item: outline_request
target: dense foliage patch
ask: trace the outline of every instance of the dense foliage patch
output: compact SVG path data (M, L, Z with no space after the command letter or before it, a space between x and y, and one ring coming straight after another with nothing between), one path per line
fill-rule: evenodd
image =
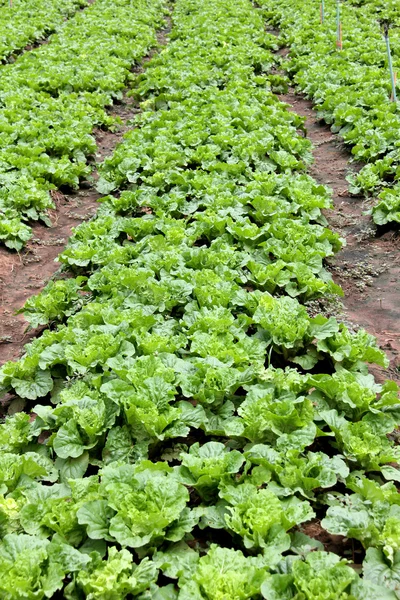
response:
M0 4L0 60L10 57L13 53L23 50L28 44L39 41L59 27L67 17L72 16L78 8L86 6L86 0L15 0L11 2L7 0L3 0Z
M49 324L48 330L28 346L21 361L7 363L0 371L1 388L34 403L31 414L17 413L0 426L0 528L0 596L9 599L52 597L58 590L67 599L242 600L246 599L367 600L399 597L400 515L397 489L399 449L392 434L400 420L398 390L393 382L377 385L366 363L388 364L373 337L362 330L354 334L333 318L308 315L304 301L338 291L322 261L340 248L341 240L327 228L321 209L330 207L329 193L305 173L311 157L311 143L302 136L303 119L287 110L270 89L281 82L267 74L274 61L275 38L265 33L263 18L248 0L176 0L170 43L138 78L134 91L143 101L143 111L121 145L101 167L100 189L107 193L96 218L78 227L60 258L71 278L54 282L27 303L23 312L32 325ZM304 533L305 524L321 520L326 532L353 540L354 557L364 564L351 568L352 554L341 556L325 551L322 544Z
M349 176L350 190L354 193L373 193L380 188L396 184L393 189L385 190L379 195L379 201L372 211L373 220L379 225L395 221L400 222L400 196L397 183L400 172L400 158L397 132L400 126L399 103L390 102L391 87L386 46L380 22L385 19L393 25L390 31L394 70L400 72L400 15L397 2L377 0L351 0L341 3L341 16L343 31L343 49L340 53L335 49L336 29L336 1L326 0L326 13L324 24L320 23L320 0L284 0L280 3L273 0L260 0L259 4L270 22L279 25L283 42L290 46L290 58L287 67L299 89L316 103L319 116L332 126L332 130L338 133L351 148L354 157L367 163L360 173Z
M99 0L63 25L47 44L20 56L15 63L6 65L1 69L0 106L1 140L0 157L0 239L10 248L19 250L31 235L31 229L24 221L41 219L48 223L47 208L54 206L48 190L64 185L78 187L79 181L91 171L86 159L96 152L96 144L92 133L95 126L112 126L116 120L105 113L104 108L120 96L133 62L143 57L151 46L155 44L155 28L162 23L162 2L147 0Z

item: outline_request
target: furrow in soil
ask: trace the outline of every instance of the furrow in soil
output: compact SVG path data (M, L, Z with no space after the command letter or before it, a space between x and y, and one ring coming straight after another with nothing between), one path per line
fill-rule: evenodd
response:
M374 200L350 196L345 175L361 166L350 162L351 155L340 141L338 136L331 132L329 126L318 120L312 102L296 94L293 89L286 94L280 96L281 100L291 105L295 112L306 118L307 135L314 145L314 162L309 173L318 181L330 187L333 191L334 210L325 212L330 227L346 238L346 246L328 264L335 280L344 290L343 304L345 320L354 328L362 327L376 336L381 347L386 351L390 361L389 370L374 369L376 378L381 381L389 377L399 380L400 352L400 305L398 300L400 296L400 235L394 230L383 232L377 229L366 212Z

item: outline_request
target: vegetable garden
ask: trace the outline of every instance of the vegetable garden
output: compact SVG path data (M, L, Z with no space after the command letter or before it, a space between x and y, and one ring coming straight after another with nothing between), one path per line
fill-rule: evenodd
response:
M389 18L395 70L400 49L396 27L400 8L377 0L342 3L343 50L335 49L335 2L325 2L325 19L320 23L319 2L298 0L174 0L96 0L92 3L58 3L44 29L28 32L22 0L13 8L21 22L18 39L9 43L10 56L18 46L21 54L0 67L1 174L0 237L9 252L21 251L30 240L32 220L48 222L54 191L95 184L100 197L96 215L75 228L58 258L60 269L39 294L29 297L20 311L37 334L17 360L7 361L0 369L3 417L0 427L0 599L177 600L386 600L400 598L399 391L395 378L375 379L373 369L389 367L388 359L372 334L310 307L343 293L332 277L328 262L346 243L329 225L332 192L309 173L315 151L302 118L277 96L292 82L318 105L319 114L366 165L350 177L350 192L379 195L370 217L378 226L394 227L399 218L398 104L392 101L384 41L377 19ZM96 161L96 132L121 128L113 108L123 101L132 108L125 135L104 160ZM23 47L52 30L49 42L34 49ZM286 59L277 52L280 46L290 48ZM279 26L279 37L267 30Z

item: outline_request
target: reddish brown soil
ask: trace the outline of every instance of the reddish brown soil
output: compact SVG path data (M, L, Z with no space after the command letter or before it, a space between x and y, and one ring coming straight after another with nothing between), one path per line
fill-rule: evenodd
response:
M324 529L322 527L318 519L313 519L313 520L301 526L301 531L310 537L317 540L323 544L325 551L334 553L349 560L354 568L360 567L361 564L364 557L364 551L359 543L340 535L331 535Z
M4 247L0 247L0 366L9 360L17 359L22 353L23 347L32 338L40 333L40 329L28 330L28 324L22 315L15 315L15 311L22 307L28 296L39 293L60 267L59 263L55 262L56 257L62 252L74 227L95 214L97 207L97 201L100 195L90 182L85 182L78 191L66 194L57 191L54 196L56 209L51 211L52 227L48 228L40 223L33 223L33 237L19 254L11 252ZM122 123L116 132L100 130L94 132L98 147L96 158L97 163L101 162L106 156L110 155L129 127L126 123L132 119L139 110L138 103L125 95L122 101L112 107L109 113L120 117ZM170 28L170 19L166 29L160 31L157 36L158 44L163 45L167 40L167 34ZM157 50L153 49L143 61L143 66ZM97 173L94 165L92 180L97 180ZM133 70L138 73L144 67L138 65Z
M311 102L301 97L293 91L279 97L292 106L294 111L306 118L307 135L314 145L314 163L309 172L318 181L329 186L333 191L334 210L326 212L330 227L346 238L347 244L334 259L329 260L329 267L336 281L344 290L345 296L343 300L346 320L355 326L363 327L376 336L381 347L386 351L391 362L389 370L373 369L378 380L389 378L400 379L400 234L395 231L379 232L369 216L363 214L370 206L371 200L367 201L362 198L349 196L346 175L352 170L356 170L356 166L350 164L351 155L341 142L337 135L333 134L328 126L318 120Z
M92 190L81 190L76 193L65 195L57 192L56 205L56 211L51 211L53 226L49 228L37 223L33 227L33 237L28 243L24 250L17 254L0 247L0 364L12 359L17 358L24 344L38 332L35 330L25 333L28 324L22 315L15 315L14 312L22 306L28 297L40 291L60 266L55 260L64 247L73 227L94 214L97 205L96 200L99 195Z

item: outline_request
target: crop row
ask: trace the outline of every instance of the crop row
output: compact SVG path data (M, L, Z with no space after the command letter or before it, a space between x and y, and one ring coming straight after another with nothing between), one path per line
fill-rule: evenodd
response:
M311 144L301 133L303 121L274 96L269 85L279 85L279 77L267 74L274 62L274 38L265 32L262 16L248 0L176 0L170 42L137 79L135 89L144 110L121 145L101 167L100 188L108 192L95 219L78 227L60 258L71 278L53 282L25 304L24 313L32 325L49 324L49 328L27 348L22 360L5 364L0 373L3 390L37 403L30 414L11 415L0 428L1 533L0 596L9 599L52 597L61 588L65 598L185 600L259 599L350 600L396 598L400 544L400 500L393 480L398 481L399 449L391 435L399 421L398 388L392 381L380 386L368 372L367 363L387 364L374 339L362 330L353 335L333 318L309 316L302 302L337 290L322 262L340 247L340 240L326 226L321 210L331 205L327 191L304 172L311 159ZM344 557L324 551L322 544L304 533L301 525L318 516L327 532L351 538L356 558L363 560L363 580Z
M338 133L351 148L355 158L368 163L358 174L349 177L351 192L357 194L361 192L370 193L381 190L379 203L372 210L373 219L379 226L393 221L400 222L400 157L397 135L400 125L399 103L391 102L391 87L386 46L382 30L378 21L386 19L395 26L390 30L394 69L400 72L400 12L396 3L370 0L361 4L356 0L341 3L341 16L343 35L343 51L336 50L336 2L332 0L325 1L326 9L324 23L320 23L320 0L286 0L278 3L273 0L262 0L260 3L268 20L280 27L283 43L290 47L290 59L287 65L288 71L293 74L297 87L316 103L319 117L332 125L332 130Z
M6 65L1 69L0 110L0 217L0 239L9 247L19 250L31 235L31 229L22 220L40 218L47 222L47 209L53 205L49 190L62 185L77 187L80 179L91 172L86 160L96 152L96 145L92 132L96 126L113 126L115 119L106 114L105 107L121 96L121 92L129 75L132 64L144 56L149 48L156 43L155 30L162 21L162 2L142 0L99 0L69 21L51 38L50 43L20 56L15 63Z
M86 5L86 0L15 0L9 6L9 0L3 0L0 6L0 60L7 58L15 52L23 49L29 44L40 40L61 25L65 18L74 14L78 8Z

